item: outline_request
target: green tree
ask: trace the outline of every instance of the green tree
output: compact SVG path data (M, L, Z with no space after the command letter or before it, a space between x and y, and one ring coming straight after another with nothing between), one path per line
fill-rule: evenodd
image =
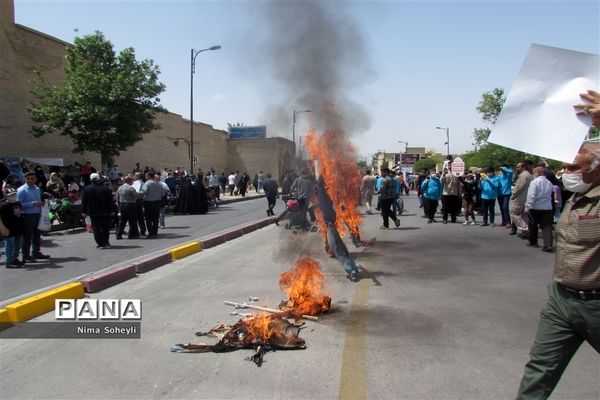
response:
M483 120L492 124L495 124L497 120L501 110L506 100L504 93L504 89L500 88L496 88L492 91L483 93L482 100L479 104L476 109L481 115Z
M505 164L513 167L519 162L527 158L535 163L537 163L543 160L538 156L518 151L513 149L487 142L492 129L486 128L480 129L474 129L473 136L475 143L479 148L479 151L468 153L462 156L465 163L466 168L477 167L491 167L496 169ZM497 120L506 99L504 95L504 90L496 87L493 91L484 93L480 102L476 109L481 115L482 120L493 125ZM554 160L545 160L551 169L557 170L561 168L562 163Z
M161 127L154 120L156 112L167 110L160 106L158 96L165 90L165 86L158 81L159 69L151 60L136 61L134 48L128 48L115 55L111 41L106 40L101 32L97 31L93 34L76 38L73 45L67 48L64 84L55 87L46 81L39 71L35 71L35 75L31 82L34 100L28 110L34 122L39 124L32 127L36 137L57 132L61 135L69 136L75 146L73 152L81 152L87 151L100 153L103 166L112 163L112 158L141 139L144 134Z
M417 173L423 170L434 170L438 162L435 159L431 158L425 158L417 161L413 166L413 172Z

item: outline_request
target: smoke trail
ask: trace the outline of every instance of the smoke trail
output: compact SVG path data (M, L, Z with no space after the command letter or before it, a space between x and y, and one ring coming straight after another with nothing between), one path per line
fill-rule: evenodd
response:
M350 3L313 1L271 1L257 4L254 26L264 26L251 52L256 57L255 66L265 73L272 84L265 99L278 105L279 111L269 110L270 125L276 130L288 131L292 109L312 109L310 119L318 129L335 129L349 135L365 132L370 126L370 117L361 104L353 98L373 76L367 46L358 25L344 8Z

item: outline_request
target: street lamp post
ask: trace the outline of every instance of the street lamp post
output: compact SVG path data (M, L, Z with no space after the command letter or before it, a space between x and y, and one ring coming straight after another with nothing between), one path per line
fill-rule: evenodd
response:
M447 142L445 143L447 146L447 153L448 157L450 155L449 144L449 129L448 127L444 128L445 127L439 127L439 126L435 129L445 130L447 138Z
M190 90L190 155L190 176L194 174L194 154L193 152L194 138L193 125L194 127L193 116L193 79L195 71L195 60L198 54L205 51L210 51L222 49L220 45L216 45L209 48L198 50L191 49L191 68L190 83L191 81Z
M302 113L309 113L312 111L310 110L305 110L299 111L293 110L293 127L292 131L294 147L294 158L296 154L295 130L296 116L296 115Z
M398 141L399 145L400 144L404 143L406 147L405 146L405 150L403 153L401 150L400 155L400 161L399 159L400 165L400 170L402 167L402 154L407 151L408 146L408 142L404 141Z

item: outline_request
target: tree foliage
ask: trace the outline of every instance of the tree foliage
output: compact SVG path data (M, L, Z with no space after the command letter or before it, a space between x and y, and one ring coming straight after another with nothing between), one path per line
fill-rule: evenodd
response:
M415 173L419 172L423 170L434 170L438 162L434 159L432 158L424 158L415 162L413 166L413 170Z
M118 55L114 52L112 43L106 39L101 32L97 31L93 34L76 38L73 45L68 47L67 52L64 83L60 86L54 86L48 83L37 70L31 82L34 100L28 110L34 122L39 124L33 127L35 137L55 133L70 137L75 147L74 152L100 152L103 165L110 163L113 157L142 139L142 135L160 127L154 120L156 112L167 111L160 106L158 96L165 90L165 86L158 81L159 69L151 60L136 61L134 48L123 49Z
M481 114L482 120L491 124L495 124L497 120L501 110L506 100L504 93L504 89L500 88L496 88L489 92L485 92L482 97L482 99L476 109Z
M489 143L477 152L468 153L462 156L465 163L466 168L477 167L483 168L490 167L496 169L505 164L512 168L518 163L524 160L530 160L536 164L544 160L544 159L536 155L529 154L491 143ZM560 169L562 167L562 163L555 160L545 159L551 169L556 170Z

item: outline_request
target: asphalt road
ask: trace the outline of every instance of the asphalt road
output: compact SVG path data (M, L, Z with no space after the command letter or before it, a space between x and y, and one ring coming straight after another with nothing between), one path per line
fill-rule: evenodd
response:
M456 224L428 224L417 214L416 199L410 196L400 229L379 230L380 215L366 216L362 228L363 239L374 239L374 245L350 250L364 269L359 283L348 281L338 261L325 256L319 233L295 233L273 225L138 276L90 297L140 299L144 307L140 339L0 339L0 383L3 399L402 399L513 399L535 334L541 308L547 298L546 285L550 282L554 255L526 247L522 240L509 236L505 228L464 227ZM276 306L284 297L278 286L278 277L303 254L318 259L331 287L334 311L317 322L308 322L300 334L308 346L305 350L268 352L261 368L244 359L254 352L245 349L227 353L183 354L169 352L172 344L214 340L193 335L221 322L234 323L239 317L229 315L233 308L224 305L223 300L244 301L253 296L260 297L260 305ZM552 399L600 399L600 356L585 343L572 359ZM54 321L52 312L31 322Z
M113 232L111 236L112 249L98 250L92 234L83 230L51 232L42 237L42 252L51 256L49 260L40 260L35 263L28 264L22 269L12 269L0 268L0 305L10 303L17 299L44 289L66 282L124 261L178 245L185 242L266 216L266 200L262 198L255 198L237 202L224 204L217 208L210 208L209 213L202 215L166 215L166 229L159 229L159 238L150 240L144 238L128 240L117 240ZM278 203L275 211L282 210L282 203Z

